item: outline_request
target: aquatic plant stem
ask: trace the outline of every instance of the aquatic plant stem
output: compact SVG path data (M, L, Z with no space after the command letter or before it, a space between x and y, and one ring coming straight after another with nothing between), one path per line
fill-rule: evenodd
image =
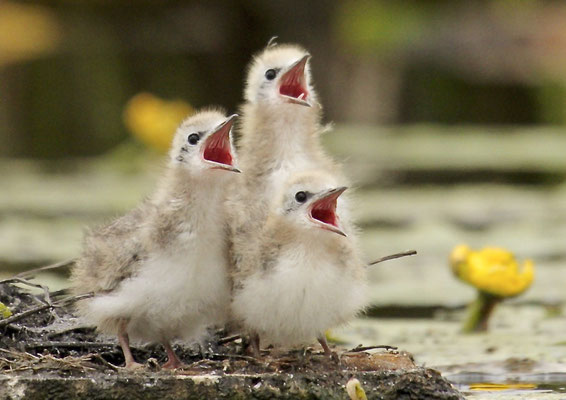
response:
M482 291L478 291L478 295L475 301L470 304L468 308L468 315L461 332L466 333L483 332L487 331L488 321L492 313L496 306L502 299L499 297Z

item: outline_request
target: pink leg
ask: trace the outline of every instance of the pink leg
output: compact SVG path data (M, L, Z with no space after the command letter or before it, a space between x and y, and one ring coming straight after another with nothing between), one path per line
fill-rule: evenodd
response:
M254 333L250 335L250 337L252 352L254 357L257 358L261 357L260 344L260 338L258 334Z
M168 357L168 361L164 364L163 364L162 368L167 369L173 369L183 367L184 365L179 359L174 351L171 346L169 342L164 342L163 345L166 351Z
M118 340L123 352L125 359L125 363L126 363L125 367L128 369L135 369L142 368L144 365L137 363L133 357L129 344L129 337L127 331L127 320L123 319L120 322L118 336Z
M324 335L318 336L318 340L322 347L324 351L325 356L337 362L339 361L338 356L335 352L332 351L328 345L328 344Z
M325 337L324 336L320 336L319 335L318 340L322 347L326 356L331 357L332 353L332 352L328 345Z

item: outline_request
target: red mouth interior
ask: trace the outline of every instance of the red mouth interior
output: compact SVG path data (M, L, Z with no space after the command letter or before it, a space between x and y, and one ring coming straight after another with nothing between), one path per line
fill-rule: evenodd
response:
M308 92L305 87L304 68L304 62L294 67L290 70L286 72L282 79L279 90L281 95L283 95L303 100L307 100Z
M299 99L306 100L308 94L306 89L304 89L300 82L294 82L290 83L285 83L280 86L280 94Z
M337 219L335 211L337 198L333 196L322 199L316 202L313 206L311 210L311 214L312 218L324 223L330 225L337 227Z
M205 145L203 156L205 160L232 166L233 159L230 147L229 135L228 135L230 127L225 127L219 131L216 132L209 137Z
M226 151L222 148L207 148L204 153L204 157L206 160L216 162L222 164L228 165L232 166L232 157L230 152Z

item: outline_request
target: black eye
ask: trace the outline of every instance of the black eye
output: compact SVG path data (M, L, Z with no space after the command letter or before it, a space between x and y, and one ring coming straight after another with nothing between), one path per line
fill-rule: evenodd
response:
M305 192L301 191L300 191L295 194L295 200L300 203L304 203L307 199L307 195Z
M197 133L193 133L189 135L187 140L189 144L194 145L196 145L200 139L200 137Z
M268 80L272 80L276 78L277 72L273 69L268 69L265 73L265 78Z

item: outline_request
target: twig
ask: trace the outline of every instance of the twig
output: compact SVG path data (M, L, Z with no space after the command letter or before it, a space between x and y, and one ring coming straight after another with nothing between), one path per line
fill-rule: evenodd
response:
M17 332L25 332L29 329L27 327L19 325L13 324L5 326L7 329L11 329Z
M3 361L11 372L30 370L36 372L44 370L61 370L78 369L85 371L105 368L100 365L92 362L93 354L89 354L81 356L68 356L63 358L59 358L49 354L35 356L26 352L16 352L0 349L0 352L6 354L6 357L0 357L0 361Z
M70 265L76 262L76 259L69 259L64 261L63 261L37 268L22 272L14 276L14 278L28 278L32 277L38 272L65 267Z
M242 337L238 334L235 334L235 335L224 337L219 339L218 342L219 345L225 344L236 340L241 338Z
M91 292L90 292L88 293L75 295L66 297L59 300L53 303L54 308L55 307L61 307L80 300L93 297L95 293Z
M18 351L12 351L14 350L0 348L0 352L5 353L13 357L20 357L23 355L34 359L38 359L40 358L29 353L26 353Z
M0 328L1 328L14 322L16 322L29 316L42 311L48 309L52 307L52 305L45 304L47 305L40 306L17 314L5 319L0 320Z
M76 342L54 341L46 341L44 342L32 343L28 343L24 344L26 349L47 348L57 347L58 348L88 348L111 347L115 347L118 345L115 343L108 343L86 342Z
M8 284L17 283L25 285L42 289L44 293L44 303L51 305L51 301L49 289L47 286L30 282L28 280L16 276L16 277L11 278L0 281L0 284Z
M115 371L119 371L120 369L121 368L117 366L104 359L99 353L95 354L94 353L94 358L99 361L103 363L102 364L114 370Z
M67 329L66 329L59 331L55 331L50 333L46 336L48 339L52 339L52 338L57 336L64 335L64 334L78 331L83 330L94 330L94 328L89 326L76 326L78 327L74 327Z
M381 349L392 350L396 350L399 348L395 346L384 345L366 346L359 345L355 348L347 351L348 352L360 352L373 349Z
M403 257L408 256L416 255L418 251L414 250L410 250L403 252L394 254L383 257L380 258L367 264L369 266L370 266L386 261Z
M48 304L31 309L17 314L5 319L0 320L0 328L3 328L5 326L34 314L45 310L54 307L61 307L84 298L88 298L93 296L93 293L86 293L88 294L83 294L72 296L67 297L60 300L51 304Z
M62 296L63 295L68 295L70 292L69 288L64 288L66 289L62 289L55 291L50 292L50 296L53 298Z
M27 278L33 277L35 273L42 271L59 268L73 264L77 260L73 259L68 260L49 265L26 271L16 275L11 278L0 280L0 284L4 284L19 283L25 285L42 289L44 293L44 302L49 310L53 305L51 298L49 289L47 286L30 282ZM45 306L41 306L13 316L7 319L0 321L0 328L37 312L41 312L47 308Z
M213 353L211 354L210 355L210 359L237 359L249 361L258 364L262 364L256 358L249 356L233 354L225 354Z

